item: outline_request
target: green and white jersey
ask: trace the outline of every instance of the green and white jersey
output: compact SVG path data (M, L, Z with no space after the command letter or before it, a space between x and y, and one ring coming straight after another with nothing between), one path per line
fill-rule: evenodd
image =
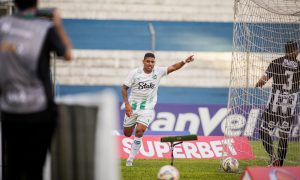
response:
M157 91L159 86L160 80L163 76L167 75L167 67L154 67L152 73L146 74L143 69L143 67L139 67L141 68L137 68L130 72L127 78L124 82L124 85L131 88L131 94L130 92L129 102L131 105L133 110L149 110L154 109L155 106L157 101Z

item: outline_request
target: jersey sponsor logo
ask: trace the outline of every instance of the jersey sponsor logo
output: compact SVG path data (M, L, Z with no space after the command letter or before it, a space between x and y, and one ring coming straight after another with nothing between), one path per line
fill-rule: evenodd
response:
M202 159L218 159L223 157L221 156L231 156L237 159L253 159L254 157L247 137L234 137L226 139L222 136L198 136L198 140L194 141L185 141L181 144L175 146L173 152L174 158ZM171 158L171 153L169 143L160 142L161 136L144 136L142 141L140 150L136 157L138 159L164 158ZM133 143L133 139L123 136L119 136L120 152L120 158L127 158L130 152L131 144ZM237 142L242 142L243 146L241 147ZM239 151L236 150L239 149Z
M272 94L273 98L274 97L271 103L272 107L271 111L277 113L280 108L283 114L287 114L289 111L292 115L293 114L295 109L298 95L298 93L288 94L290 93L286 92L280 93L280 90L276 90L276 93Z
M20 29L12 27L12 25L10 23L6 22L0 27L0 31L3 31L1 32L6 33L10 35L18 36L23 38L28 39L32 38L33 35L32 32L24 30L25 29Z
M286 129L288 129L290 127L289 122L285 121L284 121L281 126L281 128Z
M271 130L272 129L275 127L275 122L274 121L270 121L268 124L268 126Z
M282 65L285 67L292 68L293 69L297 69L298 67L298 63L297 62L286 59L285 58Z
M154 89L155 85L156 84L150 83L148 84L144 82L140 82L139 81L138 86L139 84L138 89Z

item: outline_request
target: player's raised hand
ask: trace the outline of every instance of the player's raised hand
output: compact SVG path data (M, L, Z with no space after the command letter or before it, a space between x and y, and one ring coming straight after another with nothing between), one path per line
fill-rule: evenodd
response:
M194 55L190 55L192 56L188 56L184 61L185 63L189 63L193 61L194 61Z
M131 105L129 103L125 103L125 112L127 117L131 117L133 113Z

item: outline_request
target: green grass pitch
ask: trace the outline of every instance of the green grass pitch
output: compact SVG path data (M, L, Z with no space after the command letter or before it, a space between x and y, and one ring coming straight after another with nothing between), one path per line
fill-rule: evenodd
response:
M257 157L261 157L253 160L239 160L240 168L240 173L227 173L220 170L220 160L202 160L174 159L174 165L179 171L181 180L188 180L205 179L209 180L216 179L229 180L240 179L245 168L250 165L261 166L266 166L267 164L268 157L262 146L262 143L259 141L252 141L251 144L254 153ZM157 173L160 167L164 165L170 164L171 160L169 159L138 159L134 161L134 166L130 167L125 167L125 159L122 159L121 162L122 180L153 180L157 179ZM290 142L286 160L284 164L286 166L291 166L300 165L300 153L299 142Z

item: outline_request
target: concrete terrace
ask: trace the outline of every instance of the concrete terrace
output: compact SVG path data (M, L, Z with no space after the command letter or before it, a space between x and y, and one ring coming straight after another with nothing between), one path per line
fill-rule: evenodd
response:
M187 21L232 22L233 20L233 0L191 0L187 1L179 0L149 0L145 1L141 0L84 0L86 1L78 0L40 0L40 7L59 7L61 10L64 18L79 19L99 19L110 20L114 19L121 20L119 19L134 20L143 20L172 21Z

